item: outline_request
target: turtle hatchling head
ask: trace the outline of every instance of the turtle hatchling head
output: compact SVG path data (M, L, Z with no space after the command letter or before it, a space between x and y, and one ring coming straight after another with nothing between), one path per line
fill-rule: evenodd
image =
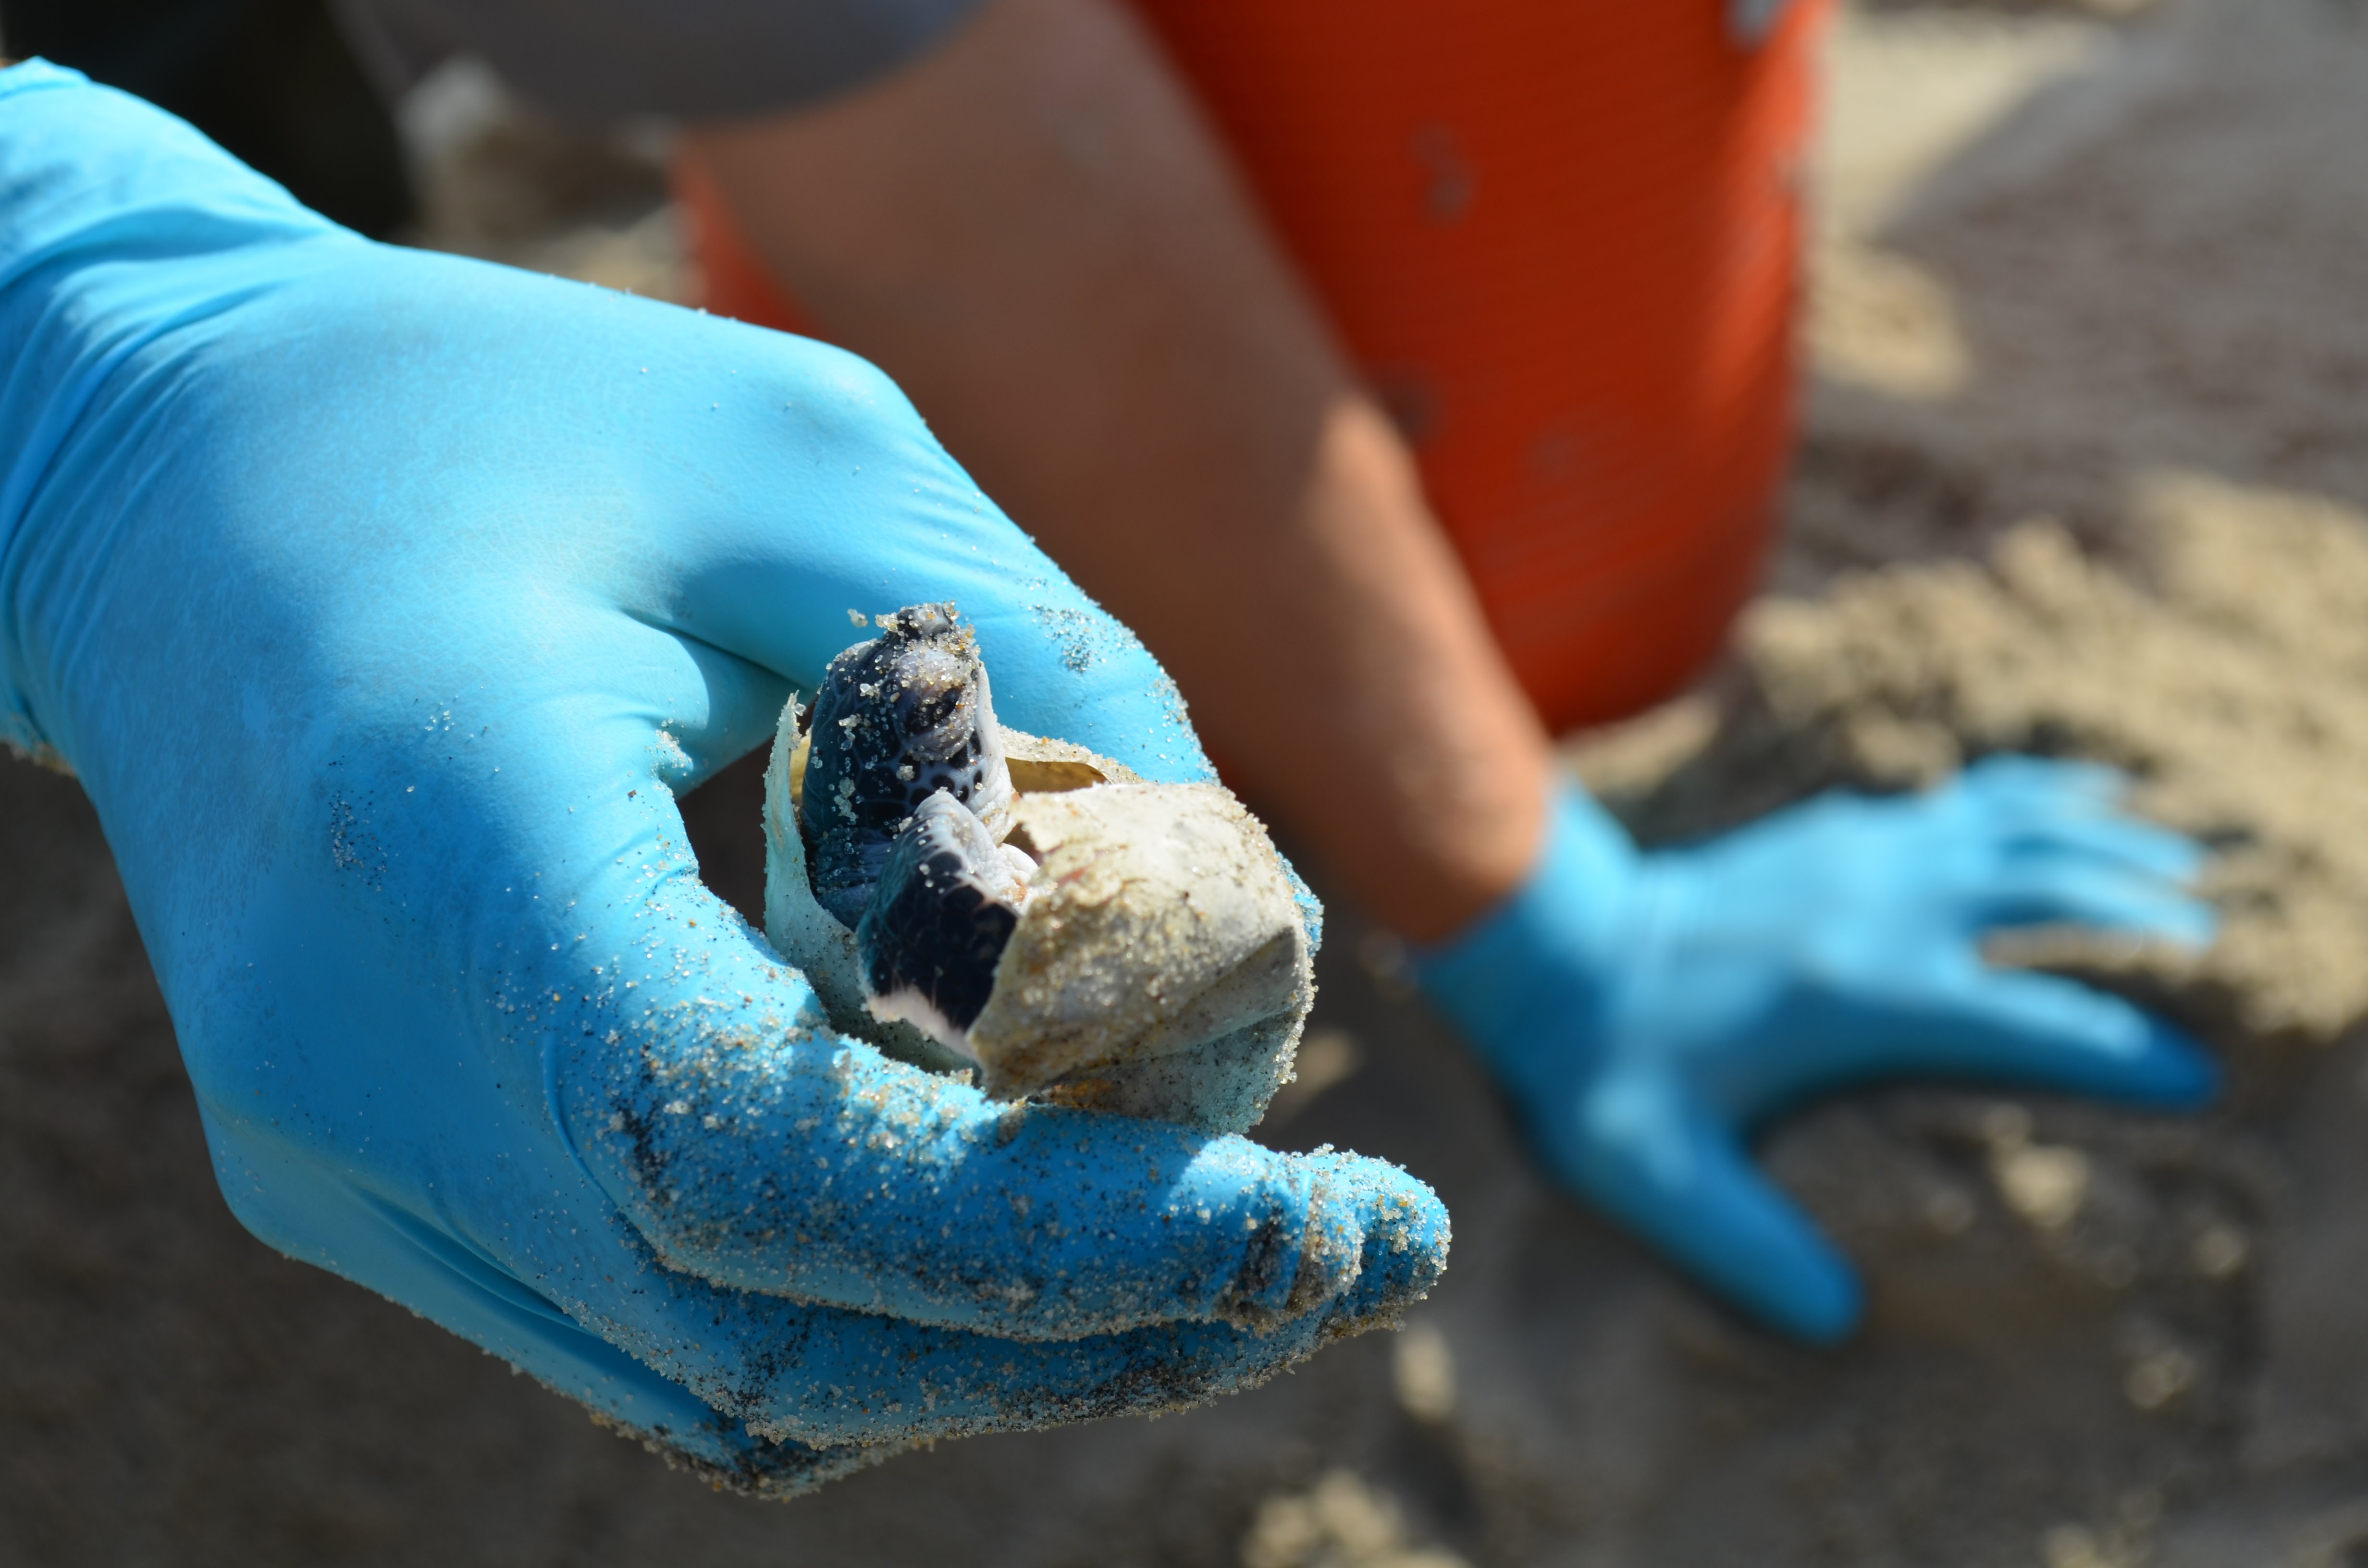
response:
M987 676L971 627L958 623L953 604L924 604L879 619L882 636L847 650L832 660L814 702L800 818L812 858L812 879L817 902L851 927L860 918L895 837L925 801L940 789L972 812L997 841L1007 829L1012 789L993 713Z

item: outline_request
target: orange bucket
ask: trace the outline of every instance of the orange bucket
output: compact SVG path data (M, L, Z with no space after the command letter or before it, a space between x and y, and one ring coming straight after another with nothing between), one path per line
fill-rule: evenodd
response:
M1715 653L1765 561L1793 423L1793 323L1800 279L1803 172L1822 0L1798 0L1759 45L1732 40L1720 0L1513 0L1452 10L1420 0L1133 0L1224 133L1275 229L1327 307L1338 332L1412 440L1430 498L1467 567L1506 654L1546 722L1556 730L1629 715L1681 687ZM731 227L714 191L688 162L677 174L715 312L810 332Z

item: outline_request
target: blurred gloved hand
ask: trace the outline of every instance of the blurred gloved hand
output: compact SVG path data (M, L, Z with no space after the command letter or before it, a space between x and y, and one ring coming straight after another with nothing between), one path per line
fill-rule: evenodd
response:
M837 350L582 286L364 242L313 216L169 117L36 62L0 77L0 734L72 765L95 800L173 1015L225 1197L264 1240L399 1300L728 1483L790 1491L920 1439L1182 1403L1247 1384L1405 1304L1442 1267L1446 1217L1426 1187L1374 1161L1276 1156L1243 1141L1090 1113L1003 1107L831 1034L807 984L699 882L673 798L768 736L783 700L863 632L850 614L953 599L977 629L1007 716L1178 780L1208 767L1160 670L971 485L883 378Z
M1845 1335L1861 1317L1861 1290L1847 1262L1749 1162L1744 1137L1769 1118L1817 1093L1883 1078L1966 1078L2148 1103L2191 1107L2213 1093L2217 1070L2194 1041L2123 1001L2061 977L1988 967L1979 950L1985 932L2012 926L2069 922L2192 946L2213 938L2212 913L2182 890L2202 859L2191 841L2116 813L2117 776L2094 767L2004 756L1984 762L1930 795L1879 799L1831 793L1694 847L1641 855L1603 810L1574 787L1558 801L1542 861L1527 886L1461 937L1417 960L1421 987L1487 1062L1517 1107L1538 1156L1563 1185L1632 1227L1714 1290L1795 1335L1825 1342Z

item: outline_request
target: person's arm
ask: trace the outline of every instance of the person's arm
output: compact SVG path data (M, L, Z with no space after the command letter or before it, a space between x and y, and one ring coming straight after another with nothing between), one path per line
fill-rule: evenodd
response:
M1104 0L996 0L933 54L880 84L818 110L694 131L689 139L765 261L833 334L893 374L957 457L1079 582L1143 634L1182 687L1204 736L1371 912L1408 938L1441 938L1511 892L1536 863L1552 778L1549 741L1497 652L1469 585L1426 504L1406 447L1355 378L1199 116L1136 24Z

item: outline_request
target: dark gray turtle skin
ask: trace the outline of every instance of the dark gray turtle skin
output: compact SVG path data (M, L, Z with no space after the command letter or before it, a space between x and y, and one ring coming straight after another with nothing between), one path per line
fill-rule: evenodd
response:
M973 631L958 623L952 604L923 604L879 619L882 635L844 651L830 663L809 723L811 745L799 812L815 900L849 928L860 923L897 841L924 802L941 790L981 821L990 853L1007 824L1012 790Z
M1000 957L1019 922L1025 891L979 818L942 789L924 801L892 846L872 899L855 929L862 981L878 1016L906 1018L949 1046L957 1046L987 1003Z

